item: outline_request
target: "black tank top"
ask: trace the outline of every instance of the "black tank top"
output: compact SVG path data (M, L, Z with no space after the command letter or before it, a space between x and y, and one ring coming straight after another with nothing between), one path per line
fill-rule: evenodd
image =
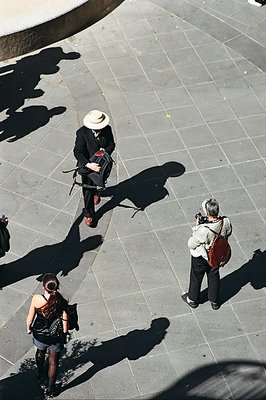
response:
M44 316L40 310L41 308L40 309L36 309L36 318L35 318L33 326L32 331L34 338L41 342L45 344L52 344L56 343L51 339L46 336L42 335L42 330L43 330L47 327L48 319ZM49 324L51 324L58 316L57 312L56 314L55 312L54 316L50 317L49 320ZM42 295L46 302L49 300L43 295Z

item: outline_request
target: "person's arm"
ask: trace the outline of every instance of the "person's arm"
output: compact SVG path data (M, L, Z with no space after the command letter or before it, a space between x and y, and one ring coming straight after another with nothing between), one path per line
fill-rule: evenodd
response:
M228 225L226 231L226 237L229 237L232 233L232 226L230 221L226 216L226 219L228 223Z
M66 333L68 332L68 326L69 328L68 319L68 315L64 310L62 315L63 327L63 332Z
M32 323L33 323L36 312L35 303L35 297L33 296L29 310L28 315L26 321L26 330L28 334L30 334L32 329Z
M193 232L193 235L189 238L188 243L188 247L193 250L194 250L199 246L205 243L206 241L206 234L204 235L202 231L203 230L202 228L204 227L200 226L197 230Z
M98 172L100 171L100 166L96 163L92 163L88 161L90 160L86 158L84 154L84 149L86 149L86 142L83 135L83 132L79 130L77 132L75 144L73 151L74 155L78 162L80 166L88 168L93 171Z
M115 144L113 135L111 127L110 128L110 129L107 136L107 145L105 147L105 151L109 154L111 155L115 148Z
M76 139L73 151L75 157L80 165L80 166L84 166L90 161L85 157L84 152L85 148L86 150L86 142L83 133L83 131L79 130L78 130L76 135Z

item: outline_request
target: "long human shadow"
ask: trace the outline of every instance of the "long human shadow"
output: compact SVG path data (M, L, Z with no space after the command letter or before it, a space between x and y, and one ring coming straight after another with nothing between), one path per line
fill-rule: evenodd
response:
M167 318L162 317L152 320L149 328L140 330L136 329L126 334L107 341L103 341L100 345L96 345L96 343L86 343L82 350L79 349L77 356L73 357L73 353L65 359L64 366L61 372L63 386L62 390L66 390L72 388L85 382L101 370L116 364L124 359L136 360L146 355L157 345L161 343L167 333L167 328L169 327L170 323ZM91 361L93 365L80 375L68 383L67 382L74 371Z
M255 250L252 258L238 269L227 275L221 279L220 294L220 304L222 304L229 300L237 294L245 285L249 284L256 290L266 287L266 251L262 251L259 249ZM207 288L201 294L201 303L207 301Z
M80 241L80 237L79 226L83 218L82 213L74 222L66 238L62 241L52 245L47 245L34 249L23 257L9 263L4 264L1 266L0 277L0 287L3 288L30 276L37 276L37 280L41 280L43 274L50 272L57 274L61 272L61 276L66 276L72 270L78 266L83 256L83 254L96 248L101 245L103 241L101 235L96 235L89 237L82 241Z
M30 133L47 124L53 116L62 114L66 111L66 107L59 106L49 109L45 106L31 106L25 107L20 112L15 112L10 116L4 120L0 122L0 142L7 139L8 142L13 142L18 140L24 137Z
M114 186L108 187L102 193L102 197L111 197L111 199L104 204L96 213L96 220L98 220L107 212L118 206L127 208L131 208L135 211L132 216L132 217L139 211L143 211L152 204L161 200L170 194L165 187L168 177L177 177L181 175L185 172L185 167L180 163L171 161L159 166L155 166L144 170L130 178ZM123 205L122 202L127 199L134 205L132 206Z
M9 116L7 126L3 125L8 131L15 128L18 118L24 118L23 123L28 117L27 124L27 134L36 128L36 111L31 107L25 107L23 111L23 115L16 115L16 111L24 104L26 99L38 98L44 94L43 90L36 88L40 80L42 75L48 75L57 73L60 69L58 65L61 60L68 60L80 58L80 54L76 52L64 52L61 47L50 47L42 50L36 54L24 57L12 64L9 64L0 68L0 112L5 111ZM43 124L48 119L43 117L44 111L42 109L42 117L39 116L39 127L42 120ZM32 116L31 125L29 115ZM23 126L19 126L19 129L23 129ZM8 134L4 131L4 136ZM49 114L47 109L47 111L47 117ZM18 134L17 139L20 138ZM56 113L58 110L54 110Z
M146 355L157 345L162 341L166 334L170 323L168 319L164 317L152 320L149 329L137 330L132 331L125 335L97 344L97 339L91 342L81 342L79 339L69 343L67 352L63 352L59 370L59 379L62 385L61 392L76 386L88 380L99 371L115 364L126 358L131 360L135 360ZM8 377L2 380L0 384L0 399L11 400L21 399L21 392L28 399L36 399L40 400L44 399L43 393L37 383L35 361L31 358L27 358L21 364L17 373L12 374ZM76 378L70 381L77 370L92 361L93 366Z

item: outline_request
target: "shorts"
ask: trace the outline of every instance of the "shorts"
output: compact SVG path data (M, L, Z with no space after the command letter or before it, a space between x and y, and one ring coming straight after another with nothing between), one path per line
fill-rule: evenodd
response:
M64 346L63 343L48 344L46 344L37 340L32 334L33 342L34 346L35 345L37 349L41 351L45 351L48 349L50 349L55 352L59 352L63 350Z

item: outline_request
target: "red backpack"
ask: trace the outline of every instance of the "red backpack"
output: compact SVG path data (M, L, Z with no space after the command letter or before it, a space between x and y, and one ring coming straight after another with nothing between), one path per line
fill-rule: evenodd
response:
M223 267L230 260L231 256L231 248L227 237L221 236L221 232L223 227L223 218L222 221L221 227L219 233L218 233L214 231L206 225L205 226L213 232L216 236L208 252L208 264L209 264L211 268L216 268Z

